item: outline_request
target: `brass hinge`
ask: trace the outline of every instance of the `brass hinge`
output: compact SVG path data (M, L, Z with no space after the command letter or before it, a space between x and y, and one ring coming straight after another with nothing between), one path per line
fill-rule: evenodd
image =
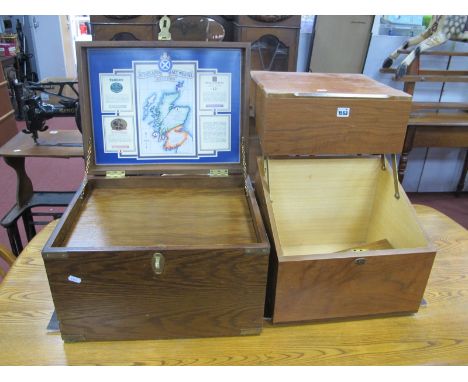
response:
M114 171L106 171L106 178L124 178L125 176L125 171L120 171L116 170Z
M216 177L226 177L230 174L229 173L228 169L210 169L209 172L209 176Z

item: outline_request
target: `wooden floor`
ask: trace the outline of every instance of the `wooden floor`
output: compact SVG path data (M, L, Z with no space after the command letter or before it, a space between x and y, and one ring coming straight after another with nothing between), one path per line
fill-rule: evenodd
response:
M428 207L416 206L416 211L425 230L439 249L424 298L426 303L416 315L340 322L316 323L275 327L266 322L261 336L224 338L64 344L58 334L46 334L46 327L54 309L42 260L39 253L52 228L48 227L41 232L19 258L0 288L0 336L1 364L6 365L126 365L130 364L149 365L468 365L468 232L449 218Z

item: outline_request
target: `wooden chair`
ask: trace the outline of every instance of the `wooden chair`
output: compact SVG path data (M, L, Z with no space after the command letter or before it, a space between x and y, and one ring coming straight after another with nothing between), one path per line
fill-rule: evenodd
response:
M16 259L12 252L5 247L1 245L0 246L0 258L4 260L8 265L10 268ZM0 265L0 276L2 280L5 278L6 272Z
M399 179L402 183L407 165L408 156L413 147L441 147L468 148L468 103L448 102L413 102L412 110L408 124L406 136L398 168ZM394 80L404 82L404 91L413 95L417 83L428 82L436 82L443 83L443 90L446 82L468 83L468 71L462 70L429 70L420 68L420 56L417 56L408 69L408 74L398 79L394 77ZM449 56L447 67L449 67L452 57L457 56L463 56L468 57L468 52L430 51L424 51L421 55ZM463 167L456 191L458 193L462 192L465 184L465 180L468 170L468 150L466 150L465 158ZM395 73L396 69L392 68L380 69L381 73ZM401 50L401 54L407 54L411 51Z

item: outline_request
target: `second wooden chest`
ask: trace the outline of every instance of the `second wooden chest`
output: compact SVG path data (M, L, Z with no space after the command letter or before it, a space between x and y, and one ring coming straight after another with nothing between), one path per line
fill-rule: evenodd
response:
M401 151L412 97L364 76L343 74L269 73L253 72L256 85L256 122L263 154L258 160L258 172L255 183L260 205L272 244L268 282L266 313L272 316L274 323L280 323L417 312L419 308L434 259L435 251L419 224L413 208L384 155Z

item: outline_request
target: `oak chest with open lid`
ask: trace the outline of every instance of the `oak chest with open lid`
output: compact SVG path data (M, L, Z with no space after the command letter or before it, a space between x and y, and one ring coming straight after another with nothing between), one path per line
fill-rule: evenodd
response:
M413 208L384 154L391 154L394 170L396 166L395 153L401 152L412 97L362 75L336 74L251 72L256 92L255 120L263 156L258 158L258 172L254 183L272 247L267 288L266 314L273 317L273 323L281 323L416 312L419 308L435 256L435 251L418 222Z
M83 134L86 156L86 178L44 248L42 253L63 340L71 341L146 339L248 335L261 333L262 326L269 248L269 244L250 181L246 174L244 137L247 127L249 45L237 43L113 42L92 42L77 44Z

